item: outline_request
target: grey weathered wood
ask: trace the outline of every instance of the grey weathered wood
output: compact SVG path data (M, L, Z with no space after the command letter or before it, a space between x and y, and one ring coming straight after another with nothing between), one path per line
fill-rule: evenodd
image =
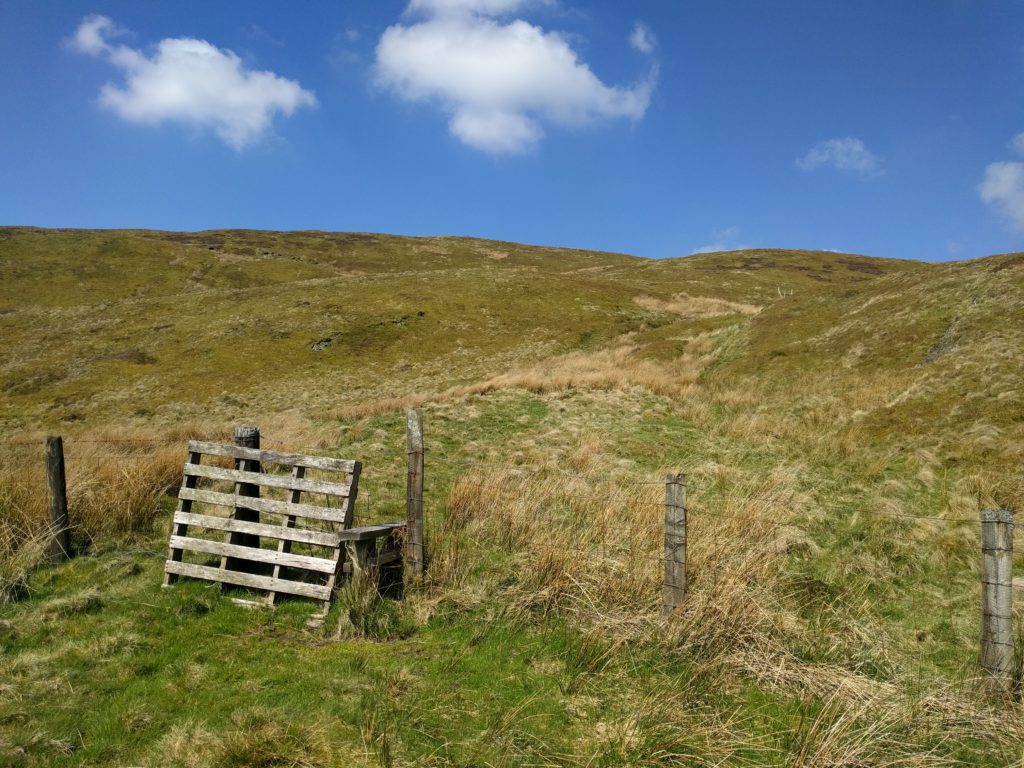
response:
M998 509L981 511L981 545L982 553L981 596L982 606L981 629L981 665L984 671L986 688L992 695L1007 695L1013 690L1014 649L1012 623L1013 557L1013 515L1007 510Z
M57 564L70 558L72 553L71 547L70 528L66 487L65 467L62 436L47 437L46 446L46 463L50 518L53 535L47 550L47 561L52 564Z
M290 529L280 526L240 521L229 518L206 516L176 511L173 522L215 530L244 533L275 539L282 539L328 547L339 547L338 533L312 531L301 529Z
M291 549L291 542L285 539L281 539L278 545L278 552L282 554L290 553ZM302 479L306 468L300 465L294 465L292 472L293 478ZM293 515L287 515L282 524L287 528L294 528L298 519ZM299 503L301 496L301 491L295 490L290 492L289 502L294 505ZM271 592L267 598L269 604L272 605L276 604L279 592ZM279 578L281 567L280 563L274 565L272 576L274 578ZM334 573L335 562L331 559L330 564L331 568L329 573Z
M194 489L198 480L196 476L184 475L183 483L179 498L177 513L190 514L193 501L181 495L184 491ZM188 528L188 523L175 521L172 528L172 536L186 537ZM183 553L180 548L171 547L168 560L178 562L182 560ZM174 584L177 579L177 575L166 571L163 584L167 586ZM189 452L188 459L188 464L198 464L201 460L201 454L194 452Z
M282 592L322 600L330 600L330 590L325 586L273 578L265 576L168 560L165 564L167 572L210 581L254 588L269 591Z
M407 529L405 566L412 579L422 578L425 569L423 503L424 449L421 416L414 408L407 411L407 445L408 463L407 486Z
M352 473L351 480L352 491L346 500L344 520L342 526L343 530L351 528L353 520L355 503L362 466L360 462L355 462ZM328 577L327 585L332 595L336 585L342 576L346 557L346 549L340 543L334 553L335 561L335 572ZM325 619L330 607L330 602L325 602L319 614L319 618Z
M371 555L368 562L378 567L394 562L400 559L402 554L400 549L389 549L377 553L376 555Z
M170 538L165 583L170 585L181 575L260 589L268 594L262 602L245 601L248 605L273 604L279 594L295 594L323 601L319 616L326 616L337 580L348 571L365 586L379 567L402 557L398 545L405 522L356 529L348 541L342 542L342 532L352 526L361 462L266 451L244 446L224 446L204 441L189 441L189 460L183 469L184 478ZM285 567L326 574L326 584L314 584L282 578ZM306 480L303 475L308 467L350 475L347 483ZM222 556L220 568L185 562L182 555L185 551ZM299 502L303 493L323 493L340 498L339 508ZM321 558L290 553L293 541L325 547L331 553ZM288 502L248 495L262 488L283 488L290 491ZM191 511L195 502L217 505L228 510L227 516L196 515ZM234 492L221 492L196 487L202 478L235 483ZM203 455L233 458L237 462L234 470L200 464ZM336 531L311 530L298 527L301 518L320 520L338 527ZM262 513L281 515L281 525L271 525L241 516ZM292 477L263 473L263 463L292 467ZM236 431L236 440L258 445L258 430L253 428ZM208 531L220 531L229 534L224 540L210 540L203 532L187 535L190 527ZM278 544L277 549L259 547L260 537L274 539ZM253 546L240 543L236 535L248 536ZM379 553L377 541L387 539Z
M333 573L335 566L334 559L295 555L270 549L237 546L222 542L199 538L172 536L169 541L171 547L187 551L249 559L278 566L296 568L323 573Z
M407 527L407 523L403 522L392 522L383 524L353 528L338 532L339 541L358 541L376 539L392 535L396 531Z
M260 433L258 428L253 426L241 426L235 428L234 437L236 447L258 451L260 447ZM260 544L259 536L233 530L225 536L225 542L237 546L259 548ZM235 496L246 498L257 498L261 495L259 481L240 478L235 483ZM260 523L260 512L240 502L232 511L232 517L239 521ZM221 569L255 572L258 568L251 560L223 557L221 563ZM247 459L235 459L235 470L260 476L262 468L260 462Z
M347 497L351 489L350 484L344 484L304 479L296 479L290 476L265 474L243 470L227 469L213 466L186 464L183 470L185 474L209 479L230 481L245 485L251 485L319 493L340 497Z
M346 512L345 507L331 508L271 499L259 498L261 499L246 498L244 503L251 508L263 512L286 516L294 516L331 522L343 523ZM196 501L230 508L234 508L239 503L239 498L231 493L224 493L194 488L182 488L179 492L178 499Z
M665 489L664 567L663 604L663 615L670 616L683 602L686 590L687 534L687 517L685 483L685 475L681 473L677 475L667 475Z
M207 455L235 458L282 465L287 467L300 466L307 468L341 472L351 474L356 461L325 457L318 457L294 453L278 452L261 449L254 449L203 441L194 440L189 442L189 450Z
M397 561L401 559L402 553L398 550L386 550L375 554L371 551L367 558L367 566L371 568L377 567L378 568ZM343 573L351 576L353 572L352 561L347 559L342 568Z
M375 586L376 565L369 561L373 552L374 542L366 540L354 540L345 543L346 553L351 569L352 588L358 592Z

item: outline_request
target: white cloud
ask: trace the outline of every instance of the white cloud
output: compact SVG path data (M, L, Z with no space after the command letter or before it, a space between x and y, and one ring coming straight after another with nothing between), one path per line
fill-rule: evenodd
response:
M1012 151L1020 155L1024 155L1024 132L1015 135L1009 145Z
M96 55L109 51L111 47L108 42L108 38L124 34L124 30L117 27L112 20L104 16L92 15L83 19L71 40L71 46L81 52Z
M1024 231L1024 162L996 162L986 166L984 179L977 187L981 199L986 203L996 205L1009 220L1015 229Z
M832 139L821 142L813 147L801 158L795 162L801 170L809 171L822 167L831 167L841 171L853 172L863 175L876 175L882 172L880 159L868 149L861 139L850 137Z
M240 150L265 136L275 114L291 115L299 107L316 105L315 96L295 82L270 72L246 69L233 51L218 48L203 40L188 38L169 38L158 42L152 56L124 45L113 45L109 40L121 32L110 19L102 16L91 16L84 19L70 42L73 48L83 53L104 58L123 71L125 78L123 88L110 83L101 88L100 103L128 121L155 125L167 120L211 129L232 148Z
M741 243L739 240L740 231L738 227L733 226L720 230L716 231L711 234L711 242L692 251L690 255L738 250L745 250L751 246Z
M634 26L633 30L629 38L630 45L638 51L645 54L649 54L653 52L656 44L656 39L652 31L643 23L638 21Z
M517 10L528 4L522 0L412 0L407 10L427 12L427 19L410 25L397 24L386 29L376 48L375 79L380 86L388 88L406 100L434 102L450 115L449 129L458 139L472 147L496 154L524 153L536 146L544 135L544 124L576 126L611 118L639 119L646 112L657 74L654 69L647 78L629 87L606 86L578 57L566 38L520 19L503 22L490 17Z

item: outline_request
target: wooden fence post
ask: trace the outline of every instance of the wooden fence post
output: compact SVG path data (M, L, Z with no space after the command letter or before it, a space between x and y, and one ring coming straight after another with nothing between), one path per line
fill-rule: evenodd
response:
M407 442L408 464L407 487L407 518L405 562L408 575L414 580L422 577L425 569L424 548L423 489L424 453L421 417L420 412L410 408L407 413Z
M1001 696L1010 693L1013 688L1014 650L1012 625L1013 514L1003 509L981 511L981 537L982 559L981 589L982 605L981 636L981 663L985 677L985 686L990 694Z
M63 443L61 436L47 437L46 448L46 463L50 516L53 538L48 547L47 558L51 564L57 564L71 558L70 524L68 511Z
M236 446L245 448L260 449L260 429L254 426L239 426L234 429L234 441ZM229 544L251 547L260 547L260 539L258 535L246 533L232 532L227 536ZM257 570L257 565L249 561L226 557L222 561L222 567L228 570L241 570L252 571ZM254 498L259 498L260 490L258 485L246 483L235 483L235 496ZM239 505L234 511L234 518L239 521L260 522L260 512ZM260 462L240 459L235 461L235 468L252 472L261 472Z
M682 604L686 590L687 536L686 481L684 473L667 476L665 488L664 568L663 603L663 615L668 618Z

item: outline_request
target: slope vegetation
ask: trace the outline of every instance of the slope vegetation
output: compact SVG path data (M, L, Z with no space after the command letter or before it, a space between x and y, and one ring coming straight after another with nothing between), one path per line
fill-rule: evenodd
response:
M0 760L27 765L851 765L1005 765L1020 762L1024 741L1020 704L983 698L977 678L978 512L989 505L1020 510L1024 409L1019 378L1024 326L1024 256L1008 255L951 264L925 264L822 252L762 250L662 260L455 238L225 231L197 233L51 231L0 229L0 413L5 461L0 467ZM233 423L259 423L268 445L362 459L366 464L356 514L360 523L401 517L404 501L404 407L422 407L427 433L428 577L398 601L342 591L324 629L304 629L307 605L287 602L273 612L245 611L197 583L158 591L172 499L161 494L179 482L183 442L190 434L227 440ZM66 435L78 558L58 568L38 568L46 514L39 441L48 430ZM668 623L661 619L663 480L667 470L688 473L690 580L686 603Z

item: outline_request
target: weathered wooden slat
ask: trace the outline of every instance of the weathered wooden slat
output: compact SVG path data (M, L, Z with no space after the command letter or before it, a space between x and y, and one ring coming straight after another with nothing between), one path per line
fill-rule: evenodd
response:
M358 462L328 457L319 457L293 453L279 452L257 449L250 449L210 442L193 440L189 442L189 450L207 455L220 456L271 463L287 466L295 466L341 472L351 474Z
M345 512L344 508L334 509L306 504L299 504L279 500L245 497L244 502L246 507L262 512L320 520L339 523L344 523ZM241 498L229 493L224 493L200 489L181 488L178 499L202 502L232 508L242 503Z
M168 573L202 579L210 581L254 588L268 591L283 592L320 600L330 599L331 590L325 586L279 579L236 571L224 570L217 568L167 560L164 565Z
M262 486L327 494L347 498L350 492L350 485L320 481L294 478L290 476L276 475L195 464L184 464L184 474L218 480L224 480L239 483L244 483ZM248 505L248 496L243 503Z
M366 561L366 565L370 567L378 567L386 565L401 559L402 553L402 549L388 549L376 553L368 551ZM344 563L342 570L344 574L351 575L353 570L351 560Z
M229 599L233 603L249 609L259 609L268 607L268 603L264 600L258 600L260 601L242 599L242 598L233 597Z
M179 496L177 511L187 513L191 512L192 501ZM184 476L182 486L182 491L195 488L198 478L194 476ZM177 523L172 529L172 535L187 536L187 525ZM198 465L201 461L201 454L196 452L188 452L188 463ZM179 562L182 558L182 550L170 548L169 559ZM163 585L169 586L175 583L176 578L175 574L165 573Z
M360 541L380 538L389 535L395 531L406 527L406 522L402 521L348 529L338 532L339 541Z
M370 563L379 567L396 561L400 559L402 552L398 549L393 549L380 552L370 557Z
M171 548L180 548L184 550L232 557L238 559L269 563L279 566L304 569L322 573L334 573L335 564L333 559L296 555L269 549L248 547L228 544L218 541L187 537L171 536L170 541Z
M279 541L278 548L278 553L291 553L291 542L283 539ZM283 525L288 528L295 528L297 523L297 517L293 515L289 515L284 518ZM292 504L297 504L300 502L302 491L294 490L290 492L288 501ZM297 465L292 468L292 476L299 479L303 478L305 473L305 467ZM278 597L278 593L272 592L267 597L268 602L272 605L276 604ZM273 570L272 577L277 579L280 575L281 565L275 564ZM333 576L334 571L333 566L329 574ZM333 557L330 564L334 565Z
M258 426L236 426L234 430L234 445L240 448L258 450L260 446L261 436ZM225 533L224 542L234 545L258 548L261 544L258 536L235 532ZM260 513L248 507L242 503L232 510L229 517L244 522L261 523ZM222 569L259 573L259 569L254 569L254 562L223 557L220 564ZM259 484L236 482L234 486L234 495L246 498L258 498L262 496ZM257 461L242 460L238 459L234 461L234 469L254 473L262 473L262 465Z
M194 525L215 530L255 534L264 537L276 539L286 539L292 541L331 547L339 547L338 533L315 531L239 521L227 518L206 516L181 512L175 512L174 524Z

